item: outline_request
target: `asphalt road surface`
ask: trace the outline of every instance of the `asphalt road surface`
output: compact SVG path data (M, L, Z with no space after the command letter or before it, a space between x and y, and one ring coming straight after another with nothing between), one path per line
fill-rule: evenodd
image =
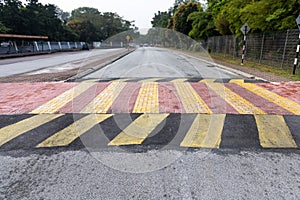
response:
M83 78L86 79L95 79L118 78L156 78L160 77L171 78L186 78L190 77L209 78L242 78L242 76L236 74L217 67L211 64L188 57L182 54L177 53L173 51L159 48L146 47L142 47L137 49L136 51L112 64Z
M299 83L248 83L241 76L206 63L168 50L153 48L141 48L112 64L77 81L88 80L83 83L72 82L38 83L0 83L0 188L0 199L206 199L300 199L300 135L299 131L300 99ZM0 70L7 75L27 72L51 66L71 63L81 59L89 58L91 52L80 52L40 57L32 57L1 65ZM114 50L101 50L94 52L96 57ZM98 81L98 79L109 79L117 81ZM157 82L156 78L162 78L164 82Z
M23 58L17 58L0 60L0 77L5 77L14 75L27 73L47 68L52 67L60 66L64 64L68 64L68 67L64 66L65 70L69 69L76 68L76 62L78 62L91 59L92 58L104 56L111 53L119 51L123 49L94 49L96 50L88 51L70 52L36 56L31 56Z

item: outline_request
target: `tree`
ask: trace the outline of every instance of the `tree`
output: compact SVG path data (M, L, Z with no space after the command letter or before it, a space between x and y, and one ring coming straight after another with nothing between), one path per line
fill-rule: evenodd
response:
M173 30L180 32L186 35L190 34L189 33L192 29L192 22L190 21L188 21L188 17L191 13L200 11L204 11L203 10L200 3L190 2L189 3L180 5L173 17Z
M252 30L257 32L260 31L269 31L284 30L288 29L297 28L295 21L299 14L300 2L296 0L288 0L284 1L272 0L263 0L259 1L248 3L243 9L240 10L242 22L247 22L252 29Z
M189 33L189 36L196 40L205 40L209 37L212 36L219 35L218 31L217 31L211 14L207 12L201 11L197 12L195 12L190 14L188 17L188 21L191 22L192 22L192 29Z
M154 15L152 22L151 20L152 26L153 27L167 28L168 24L168 20L170 19L171 15L171 13L169 12L160 12L159 10L157 15L155 12L155 17Z
M10 29L5 26L1 21L0 24L0 33L6 33L10 31Z
M244 23L248 23L251 28L251 32L273 31L291 29L296 28L295 20L299 14L300 1L294 0L281 1L275 0L262 0L258 1L248 0L232 0L227 2L226 0L222 0L216 4L220 6L219 11L215 18L215 24L217 28L221 34L235 34L240 35L241 33L240 29Z
M24 20L23 16L21 14L21 10L24 9L24 6L23 6L21 1L15 0L4 0L3 3L0 4L0 19L2 23L4 26L5 27L9 29L8 33L15 33L19 34L23 33L23 32L25 28L23 24Z
M59 17L58 13L59 9L54 5L50 4L44 5L38 2L38 0L29 0L26 5L23 5L21 1L15 0L5 0L0 3L0 18L2 23L1 27L5 27L5 29L1 28L1 31L14 34L39 35L43 35L48 36L50 40L66 40L64 39L72 40L78 38L72 30L67 28Z
M82 41L88 42L97 41L98 39L98 37L96 33L96 29L92 23L90 21L86 20L80 21L75 19L68 22L68 26L79 36L79 40Z
M199 3L199 0L175 0L175 3L174 1L173 7L172 7L168 10L172 12L169 12L173 15L175 14L179 7L180 6L184 4L186 4L190 2L194 2Z
M56 7L56 9L57 17L64 23L62 24L67 24L67 23L69 20L71 16L69 12L65 12L61 9L58 7Z
M71 20L66 24L73 30L78 34L81 35L80 38L84 38L84 36L88 32L84 32L81 28L83 25L88 27L93 30L93 35L88 34L84 41L94 38L98 41L102 41L114 35L127 30L131 30L135 28L132 22L125 20L117 14L110 12L100 13L97 9L93 8L86 7L82 7L72 11Z

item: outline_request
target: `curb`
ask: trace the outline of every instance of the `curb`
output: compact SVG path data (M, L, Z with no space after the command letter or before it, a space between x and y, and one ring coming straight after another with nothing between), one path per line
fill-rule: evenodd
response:
M249 79L258 79L264 81L269 82L269 81L260 77L255 76L238 70L230 68L220 64L215 64L217 63L212 62L199 58L193 56L180 52L180 54L184 55L191 58L204 62L209 64L212 65L219 67L219 68L224 69L228 71L232 72L245 77Z
M111 64L124 57L128 55L137 49L133 49L135 50L131 50L124 53L120 55L115 58L112 59L97 66L82 72L72 77L67 79L65 82L73 82L77 80L75 79L80 79L100 69L105 67L110 64Z

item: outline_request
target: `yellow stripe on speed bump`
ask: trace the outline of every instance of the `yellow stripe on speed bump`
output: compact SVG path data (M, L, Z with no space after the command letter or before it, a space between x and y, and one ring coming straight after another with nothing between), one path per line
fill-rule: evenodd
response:
M238 85L245 88L253 93L258 95L268 100L293 113L297 115L300 115L300 105L297 103L287 98L285 98L268 90L258 86L254 84L246 83L243 84L239 83L235 83Z
M75 122L69 126L53 135L44 141L37 145L38 148L46 147L50 147L67 146L77 138L89 130L96 125L112 116L111 114L91 114L86 116Z
M43 115L38 115L28 118L16 123L5 127L0 129L0 146L21 135L42 125L53 120L62 116L62 114L41 114Z
M168 114L143 114L132 123L117 136L107 145L111 146L132 145L137 145L142 143L148 135L150 135L153 130L164 120L170 115Z
M245 81L242 79L233 79L228 82L230 83L239 83L243 84Z
M156 82L144 82L141 87L133 110L133 113L159 113L159 108L158 89L158 83Z
M241 114L266 114L264 111L259 108L255 106L250 102L243 98L226 87L221 83L206 83L206 85L222 98L238 111Z
M211 114L212 112L210 109L203 100L196 92L189 83L174 83L175 86L181 101L183 105L186 112L187 113L207 113Z
M224 114L214 114L212 115L198 114L195 119L193 123L185 137L180 146L184 147L203 148L219 148L221 142L221 138L225 119L226 115Z
M169 81L173 83L178 82L184 82L188 80L189 79L183 78L177 78L171 81Z
M97 83L89 82L82 82L82 83L63 93L44 104L37 108L31 112L29 113L34 114L53 113L57 112L60 109L68 103L88 89L89 88L96 84Z
M217 80L215 79L203 79L198 82L205 83L213 83Z
M151 79L145 79L137 82L155 82L162 79L163 78L149 78Z
M297 148L297 146L289 129L283 117L284 116L270 115L255 115L255 118L257 125L260 141L262 147L267 148Z
M124 82L112 82L111 84L96 97L95 97L93 101L88 104L81 112L82 113L106 113L109 109L124 87L125 87L126 83Z

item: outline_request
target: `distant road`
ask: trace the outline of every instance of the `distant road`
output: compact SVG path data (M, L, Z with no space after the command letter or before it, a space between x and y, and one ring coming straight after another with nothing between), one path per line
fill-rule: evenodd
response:
M145 48L139 48L134 52L112 64L100 70L85 77L87 79L114 78L158 78L162 77L175 78L187 78L191 77L212 78L216 79L219 78L243 78L243 77L228 71L216 67L209 64L186 56L169 50L158 48L147 47Z
M6 59L0 60L0 77L4 77L14 75L25 73L54 66L61 65L67 63L71 63L77 61L81 61L85 59L89 59L96 56L104 56L108 54L120 51L123 51L123 49L96 49L98 50L84 51L75 52L61 53L53 54L37 56L24 57L20 58Z

